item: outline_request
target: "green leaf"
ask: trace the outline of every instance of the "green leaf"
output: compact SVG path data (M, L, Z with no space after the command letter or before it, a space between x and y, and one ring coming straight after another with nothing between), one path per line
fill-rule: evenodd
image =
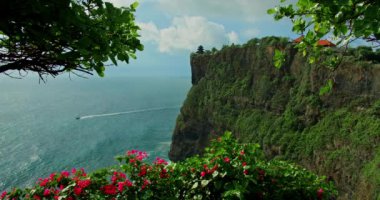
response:
M321 96L325 95L325 94L330 92L332 90L333 86L333 82L330 78L325 85L320 89L319 94Z
M275 49L275 54L273 60L274 58L274 66L278 69L280 69L285 61L285 55L280 51L281 50Z
M199 182L195 182L192 187L191 190L192 188L192 190L197 188L199 184L197 183Z
M201 186L204 187L208 185L210 181L211 180L202 180L201 182Z
M117 66L117 62L114 56L110 56L110 58L113 63L113 64Z
M275 8L271 8L273 9L268 9L267 12L267 14L273 14L277 12Z
M131 7L133 10L137 8L139 4L137 1L135 2L132 4L131 3Z

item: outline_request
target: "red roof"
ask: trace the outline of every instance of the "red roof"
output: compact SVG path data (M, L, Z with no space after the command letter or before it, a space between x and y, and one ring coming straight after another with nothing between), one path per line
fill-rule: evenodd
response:
M301 36L297 38L292 42L299 43L300 43L304 37L305 36Z
M318 46L326 46L331 47L336 46L336 45L328 40L319 40L317 43ZM305 36L301 36L292 41L296 43L300 43L304 37Z
M319 46L330 46L328 47L337 46L335 44L327 40L319 40L318 43Z

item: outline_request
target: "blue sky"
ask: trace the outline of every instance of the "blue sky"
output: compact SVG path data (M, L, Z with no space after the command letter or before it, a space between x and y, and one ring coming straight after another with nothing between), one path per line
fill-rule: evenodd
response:
M291 24L289 20L274 21L272 16L266 15L266 10L280 4L280 0L139 0L140 4L136 13L136 21L141 28L141 40L145 47L144 51L137 54L137 60L133 60L128 64L121 64L117 67L111 67L106 70L106 76L190 76L190 72L189 57L191 52L196 50L199 45L203 45L207 49L214 47L218 48L232 43L239 44L244 43L250 39L256 37L261 37L273 35L293 38L298 37L291 30ZM126 6L135 1L130 0L108 0L116 6ZM294 0L289 0L283 4L295 2Z

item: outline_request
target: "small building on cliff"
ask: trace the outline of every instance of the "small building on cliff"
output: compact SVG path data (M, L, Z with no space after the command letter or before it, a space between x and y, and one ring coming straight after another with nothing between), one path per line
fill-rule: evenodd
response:
M318 46L331 47L335 47L336 45L330 41L328 40L319 40L317 43ZM303 40L304 36L301 36L299 37L292 41L297 44L299 43Z

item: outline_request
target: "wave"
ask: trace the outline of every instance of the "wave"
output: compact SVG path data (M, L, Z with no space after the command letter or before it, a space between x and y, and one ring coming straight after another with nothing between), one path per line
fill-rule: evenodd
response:
M103 117L113 116L129 114L136 113L148 112L153 111L168 110L173 109L177 109L181 107L179 106L175 106L177 107L167 107L153 108L145 109L135 110L120 112L112 113L96 114L92 115L88 115L76 117L76 119L80 120L87 119Z

